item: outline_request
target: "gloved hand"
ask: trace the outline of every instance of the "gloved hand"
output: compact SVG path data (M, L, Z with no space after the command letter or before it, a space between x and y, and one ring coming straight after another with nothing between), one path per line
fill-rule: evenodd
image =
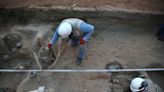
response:
M85 42L81 36L80 41L80 45L84 45L85 43Z
M49 50L52 46L52 44L50 42L45 49L46 51L50 51Z
M52 46L52 44L50 43L46 46L49 48L53 47Z

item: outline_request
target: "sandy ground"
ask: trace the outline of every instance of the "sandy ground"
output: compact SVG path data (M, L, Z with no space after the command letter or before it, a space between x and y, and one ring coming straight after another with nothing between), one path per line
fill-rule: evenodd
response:
M19 0L0 0L0 7L2 8L9 7L7 8L18 7L27 7L25 8L33 6L35 7L36 6L43 6L47 7L56 6L61 6L72 7L70 6L77 7L90 7L95 8L102 7L111 9L115 8L120 9L139 10L144 11L161 12L164 12L164 8L163 10L164 5L164 1L162 0L141 0L143 1L139 0L79 0L81 1L77 0L23 0L25 1Z
M158 67L164 67L164 62L163 64L164 56L163 58L164 50L164 46L163 48L164 43L158 40L155 35L157 31L157 26L149 21L134 20L122 19L118 18L100 19L93 19L91 18L87 20L95 26L95 31L91 38L89 42L87 54L86 58L81 65L77 66L76 63L76 58L77 48L68 47L61 57L55 68L60 69L105 69L106 64L113 62L117 62L121 64L125 68L135 68ZM37 89L38 86L46 86L47 89L52 90L56 90L54 92L122 92L123 86L117 84L115 85L118 90L114 91L111 91L113 86L111 82L111 76L106 73L54 73L47 76L40 76L38 80L38 78L34 78L29 81L23 86L24 92L31 90ZM7 75L1 74L0 81L0 88L11 88L23 79L18 77L20 81L10 82L14 80L6 79L2 76L6 76L6 78L11 78L11 74ZM38 24L31 24L29 25L25 25L25 28L29 27L30 28L34 28L37 30L42 27L47 30L51 30L51 27ZM127 80L134 76L126 74L121 76ZM17 26L22 26L20 25L14 25L11 29ZM4 67L6 63L0 65ZM17 76L17 74L13 74L12 76ZM10 86L7 84L11 82ZM161 66L155 66L159 64ZM164 81L163 79L159 81ZM128 82L130 81L125 81Z

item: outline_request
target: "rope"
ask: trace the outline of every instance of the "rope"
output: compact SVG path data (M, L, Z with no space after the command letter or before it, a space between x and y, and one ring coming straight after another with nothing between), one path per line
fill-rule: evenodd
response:
M70 69L62 69L48 70L20 70L6 69L0 69L0 72L58 72L61 73L59 72L64 73L68 73L77 72L75 73L81 72L85 72L83 73L88 72L88 73L91 72L133 72L148 71L152 71L150 72L155 71L155 72L160 71L164 71L164 68L148 68L144 69L109 69L111 70L103 69L98 70L94 69L96 70L92 69L84 70L86 69L82 70L84 69L80 70Z

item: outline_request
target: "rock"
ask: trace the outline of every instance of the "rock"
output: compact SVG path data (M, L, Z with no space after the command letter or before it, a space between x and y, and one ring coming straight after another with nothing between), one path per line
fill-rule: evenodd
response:
M87 89L84 89L84 92L87 92Z
M124 87L120 86L122 85L115 85L117 84L113 85L113 89L112 92L124 92Z
M40 86L37 90L28 91L31 92L45 92L45 87L44 86Z
M36 77L37 73L37 72L34 71L30 73L30 77Z
M55 89L51 88L47 88L49 89L45 90L45 92L55 92Z
M16 34L9 34L7 35L6 35L3 39L5 46L9 49L7 50L11 51L14 49L12 48L16 48L18 44L19 47L21 45L21 41L22 39L20 35Z
M16 45L16 46L19 50L22 46L22 43L20 42L19 41Z
M4 55L3 58L3 60L8 61L10 60L10 56L8 55Z
M25 69L25 67L23 66L19 66L18 69L21 70Z

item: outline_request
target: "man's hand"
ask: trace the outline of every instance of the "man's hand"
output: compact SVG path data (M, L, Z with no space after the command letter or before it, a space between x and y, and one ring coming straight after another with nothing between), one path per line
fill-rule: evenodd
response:
M50 42L45 49L46 51L50 51L49 50L52 46L52 44Z
M80 41L80 45L84 45L85 43L85 42L81 36Z
M52 44L50 43L46 46L49 48L53 47L52 46Z

